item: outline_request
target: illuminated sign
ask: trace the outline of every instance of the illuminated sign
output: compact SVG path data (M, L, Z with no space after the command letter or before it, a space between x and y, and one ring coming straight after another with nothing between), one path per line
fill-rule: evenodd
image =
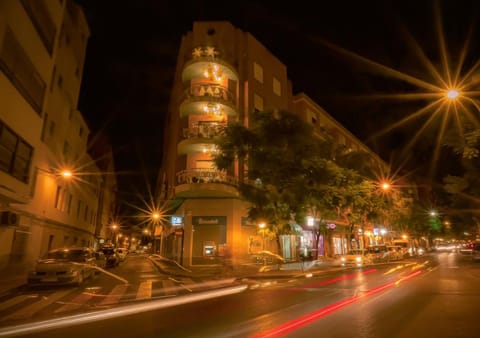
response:
M171 216L171 218L170 222L172 226L179 226L183 225L183 217L181 216Z
M192 224L195 225L226 225L227 221L226 216L192 216Z

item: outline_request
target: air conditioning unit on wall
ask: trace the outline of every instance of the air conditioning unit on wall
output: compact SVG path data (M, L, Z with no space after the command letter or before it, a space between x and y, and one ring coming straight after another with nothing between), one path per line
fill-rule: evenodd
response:
M0 214L0 224L5 226L15 226L19 225L20 217L18 214L10 211L2 211Z

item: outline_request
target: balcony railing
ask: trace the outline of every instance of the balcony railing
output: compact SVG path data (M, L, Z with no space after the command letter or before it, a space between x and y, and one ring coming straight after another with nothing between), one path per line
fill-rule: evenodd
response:
M188 138L212 138L218 136L222 134L224 129L228 124L224 122L204 122L193 125L191 128L183 128L183 137L187 139Z
M212 169L202 169L198 168L194 169L184 170L177 173L177 183L180 184L210 183L220 183L232 185L237 185L238 181L236 177L229 176L223 171Z
M235 107L236 99L232 92L229 91L228 88L219 85L213 84L195 84L190 87L185 93L184 99L191 99L211 101L224 101L228 102Z

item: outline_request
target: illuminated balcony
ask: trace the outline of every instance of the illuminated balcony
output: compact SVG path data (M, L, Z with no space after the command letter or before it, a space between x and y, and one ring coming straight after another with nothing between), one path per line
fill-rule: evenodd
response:
M213 138L208 139L196 138L189 138L181 141L177 146L177 150L179 155L191 154L200 153L207 154L211 154L216 152L216 146Z
M178 150L179 154L214 152L215 151L214 142L214 138L222 134L227 124L225 122L209 121L203 121L194 124L191 128L183 128L183 135L184 139L178 144Z
M183 128L183 136L185 139L192 138L212 138L218 136L222 134L224 129L227 125L225 122L209 121L202 122L196 123L190 128Z
M193 79L199 79L204 77L206 70L214 68L218 77L221 76L238 82L239 77L235 69L228 63L221 58L220 52L213 47L206 46L206 47L201 46L193 49L192 54L192 59L186 62L183 69L182 76L184 83L191 81Z
M238 181L236 177L229 176L223 171L211 169L198 169L183 170L177 173L177 184L175 188L175 194L180 197L195 197L199 196L206 197L238 197L239 195L237 188Z
M181 118L190 115L198 115L209 114L219 116L224 114L230 116L237 116L236 105L236 101L235 97L227 88L217 84L206 83L204 84L200 84L192 85L186 92L179 109Z

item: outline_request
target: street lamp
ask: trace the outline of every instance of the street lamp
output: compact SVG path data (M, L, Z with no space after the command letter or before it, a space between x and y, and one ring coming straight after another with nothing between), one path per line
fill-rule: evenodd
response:
M111 225L111 240L114 245L116 245L117 240L116 235L116 231L118 227L119 226L115 223Z
M64 178L69 179L73 176L73 174L71 170L66 169L61 172L61 176Z
M151 213L152 223L152 237L153 239L152 248L154 255L156 252L156 227L161 218L161 214L159 212L155 211ZM160 234L160 247L159 251L160 255L162 254L163 238L162 234ZM162 231L163 233L163 228Z
M457 99L460 94L458 90L453 88L446 92L446 97L451 100L453 100Z
M265 253L265 231L266 223L262 222L258 225L262 232L262 240L263 262L264 266L266 264Z
M381 188L385 191L389 190L391 187L390 183L386 182L384 182L381 184Z

